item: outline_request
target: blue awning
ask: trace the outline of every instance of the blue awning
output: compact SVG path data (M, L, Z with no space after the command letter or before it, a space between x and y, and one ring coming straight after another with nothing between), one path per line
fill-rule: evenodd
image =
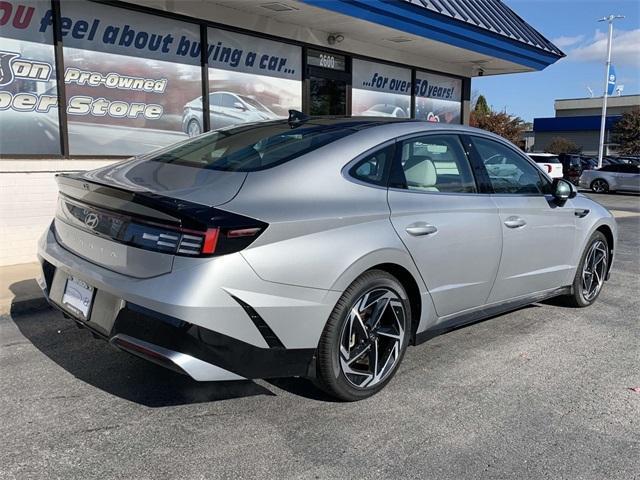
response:
M388 27L396 30L430 39L539 70L543 69L565 56L564 53L499 0L300 0L304 3Z
M533 128L534 132L548 132L571 131L599 131L601 123L601 116L597 115L591 116L554 117L540 118L535 118ZM610 130L613 126L621 117L621 115L612 115L606 117L606 129Z

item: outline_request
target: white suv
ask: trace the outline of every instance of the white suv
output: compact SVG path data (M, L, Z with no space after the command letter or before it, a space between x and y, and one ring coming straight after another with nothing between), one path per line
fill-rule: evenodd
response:
M563 167L558 156L553 154L545 153L527 154L552 178L563 178Z

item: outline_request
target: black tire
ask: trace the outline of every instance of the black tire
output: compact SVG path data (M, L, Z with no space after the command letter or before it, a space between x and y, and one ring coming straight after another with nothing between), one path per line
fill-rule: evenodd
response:
M202 133L202 129L200 124L197 120L193 119L189 121L187 128L187 133L189 137L194 137L201 134Z
M608 182L605 180L600 178L596 178L598 179L593 180L590 186L591 190L596 193L605 193L609 192L610 188Z
M383 270L370 270L359 277L347 288L332 311L321 337L317 351L315 383L329 395L345 401L356 401L372 396L386 386L397 370L404 356L411 334L411 309L407 294L400 282L393 276ZM403 338L392 340L394 347L388 347L389 338L385 335L375 336L375 328L371 328L368 339L370 343L368 355L373 355L372 344L376 348L375 352L396 352L394 363L389 364L389 368L373 386L358 386L353 383L355 377L362 378L354 375L348 376L343 370L344 356L341 356L342 347L351 312L367 293L375 296L367 298L375 298L383 291L387 291L389 295L395 295L393 302L389 301L385 308L393 308L393 311L384 310L385 323L390 318L402 328ZM348 340L349 356L352 348L357 351L361 344L352 345L351 341L357 337L349 331ZM382 324L384 320L375 321L375 315L371 314L372 321L375 325ZM404 315L399 314L399 307L403 307ZM376 379L375 374L371 381L372 385ZM366 362L370 366L370 358ZM376 312L376 306L371 309ZM374 335L375 341L371 340Z
M572 286L572 294L561 297L564 304L571 307L582 308L592 305L598 298L602 290L602 284L593 297L588 297L585 291L583 283L583 274L585 263L592 248L599 242L603 243L605 247L606 264L602 275L606 276L609 267L610 257L610 247L606 238L601 232L596 231L591 237L581 257ZM601 283L604 284L604 277Z

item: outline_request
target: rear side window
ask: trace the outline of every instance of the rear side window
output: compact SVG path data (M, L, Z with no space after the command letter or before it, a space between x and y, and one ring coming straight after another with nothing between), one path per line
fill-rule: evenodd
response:
M477 192L475 182L468 159L458 136L454 135L429 135L422 137L414 138L401 143L400 167L395 170L400 172L399 182L394 178L394 184L398 184L406 189L424 192L459 193L473 193Z
M257 171L275 166L315 150L357 131L347 125L321 125L308 123L292 129L286 121L261 125L249 125L226 130L221 130L200 136L194 139L163 150L148 159L154 161L222 171L245 172Z
M373 153L367 155L354 166L349 172L350 176L358 180L371 184L386 187L389 167L392 161L396 146L392 144Z

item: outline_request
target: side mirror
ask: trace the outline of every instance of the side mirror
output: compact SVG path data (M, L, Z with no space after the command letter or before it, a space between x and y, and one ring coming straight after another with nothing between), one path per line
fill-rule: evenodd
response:
M241 110L244 111L246 110L246 108L241 102L237 101L233 103L233 105L235 109Z
M563 206L568 199L575 198L577 194L575 187L569 181L562 179L556 178L553 182L553 195L556 201L559 206Z

